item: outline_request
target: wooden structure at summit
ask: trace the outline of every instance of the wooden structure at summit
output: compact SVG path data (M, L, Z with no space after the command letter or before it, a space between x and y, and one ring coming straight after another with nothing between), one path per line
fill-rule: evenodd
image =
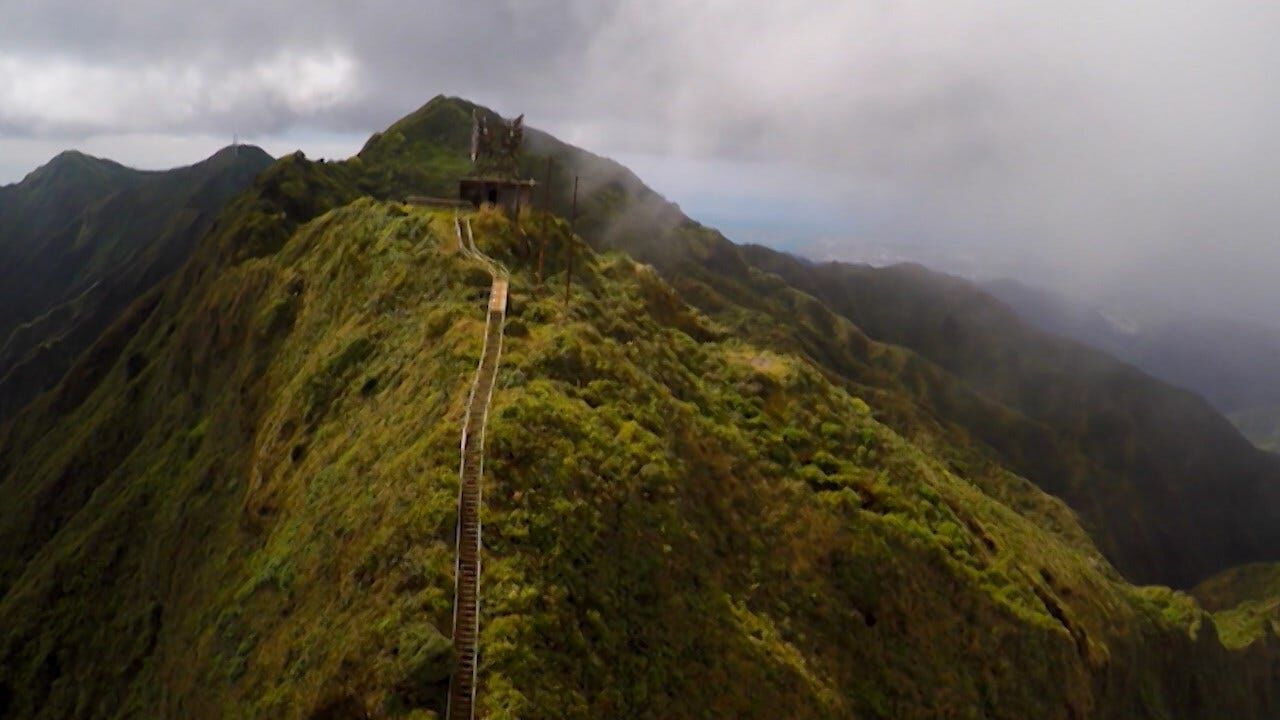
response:
M471 149L472 174L459 179L459 197L477 208L488 206L501 208L513 215L518 215L521 208L531 207L536 181L519 178L518 160L524 133L523 114L511 121L500 121L500 128L491 127L486 116L478 110L474 110Z

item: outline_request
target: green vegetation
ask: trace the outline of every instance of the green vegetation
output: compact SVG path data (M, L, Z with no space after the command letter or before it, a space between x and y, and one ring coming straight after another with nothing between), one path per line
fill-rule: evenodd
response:
M576 242L571 304L563 306L568 227L548 219L545 288L533 280L542 216L512 222L493 212L472 217L478 244L513 270L508 329L487 436L480 704L486 718L794 717L1197 718L1275 716L1280 695L1273 669L1280 642L1268 635L1238 649L1220 644L1211 617L1184 593L1129 585L1101 556L1068 508L998 462L996 454L924 403L962 392L912 352L876 343L813 299L741 264L714 233L688 223L668 227L704 265L672 284L651 266ZM444 172L451 150L415 159L437 118L467 117L466 105L438 98L344 164L281 159L231 204L181 272L131 308L62 379L0 434L0 578L0 717L432 718L441 714L448 682L458 435L484 323L485 273L456 250L451 214L400 204L401 185ZM649 218L630 223L583 219L595 245L639 241ZM629 218L627 194L604 184L583 205Z
M244 190L273 160L259 148L249 146L226 149L196 165L162 172L141 172L75 152L65 152L17 184L0 188L0 423L8 418L40 392L53 386L73 363L128 306L183 264L229 200Z
M1230 647L1244 647L1266 636L1280 636L1280 564L1253 564L1230 569L1203 582L1194 589L1193 593L1206 609L1213 611L1214 621L1222 635L1224 644Z
M915 394L943 416L960 424L997 455L998 462L1067 501L1080 514L1104 553L1132 580L1187 587L1228 566L1275 557L1280 544L1280 458L1257 450L1202 398L1155 379L1101 352L1038 331L1022 323L1009 309L968 282L912 266L880 268L832 263L813 265L762 247L747 247L742 253L749 264L812 296L878 341L910 348L982 398L1003 406L997 413L954 391L931 388Z
M880 269L839 264L812 264L760 247L738 247L713 230L695 223L618 164L531 130L522 164L525 175L543 180L548 157L554 160L549 193L550 207L561 216L569 214L574 174L582 175L578 231L597 250L618 250L655 267L684 303L696 308L739 337L764 348L805 357L851 391L868 398L878 418L908 438L942 435L949 461L980 477L992 466L1008 468L1065 501L1079 514L1106 556L1132 580L1187 587L1231 565L1276 558L1280 542L1280 458L1259 451L1242 438L1224 417L1196 396L1152 378L1101 353L1031 330L999 302L969 283L912 266ZM465 159L471 104L441 97L395 125L414 152L384 159L397 167L418 157ZM401 198L410 190L383 182L373 192ZM371 156L377 138L361 154Z
M982 287L1017 311L1020 317L1053 334L1073 339L1104 351L1159 378L1200 394L1234 423L1245 436L1263 450L1280 451L1280 339L1280 329L1264 324L1220 317L1187 315L1179 312L1174 317L1122 329L1097 310L1048 291L1006 279L984 283Z
M448 677L449 644L437 628L449 628L457 425L461 385L478 347L478 295L454 281L467 267L459 256L440 252L431 217L361 200L304 226L277 253L233 266L196 285L176 283L87 397L45 396L5 439L7 516L3 532L7 547L30 547L27 556L6 555L3 568L6 683L37 702L19 711L51 717L129 707L143 714L223 716L221 709L278 718L283 711L351 701L349 688L378 688L378 707L431 706ZM152 639L121 645L107 639L131 637L148 621ZM145 368L129 379L126 357L144 356ZM63 423L58 406L79 403ZM113 453L100 447L129 443Z

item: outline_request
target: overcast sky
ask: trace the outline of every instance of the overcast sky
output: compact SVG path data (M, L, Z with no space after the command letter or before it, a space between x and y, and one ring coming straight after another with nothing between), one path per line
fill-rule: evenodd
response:
M875 0L829 3L699 0L468 2L448 4L416 0L243 2L0 0L0 182L13 182L67 146L148 168L191 163L238 136L278 154L300 147L311 156L343 157L356 151L366 138L440 92L467 97L624 163L694 216L741 240L760 241L818 257L915 259L974 274L1010 273L1102 298L1141 299L1180 309L1230 312L1280 324L1280 41L1280 3L1213 0L1010 2Z

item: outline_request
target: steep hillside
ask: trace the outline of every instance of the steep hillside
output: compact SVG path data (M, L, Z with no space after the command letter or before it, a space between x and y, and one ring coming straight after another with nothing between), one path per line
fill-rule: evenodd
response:
M1263 634L1280 635L1280 564L1254 564L1231 569L1209 579L1197 586L1192 592L1206 609L1213 611L1215 623L1221 630L1223 642L1232 647L1242 647Z
M680 259L673 285L652 268L569 237L565 220L475 214L476 242L512 269L509 322L486 441L480 704L484 718L937 718L1272 718L1280 711L1280 639L1266 627L1224 646L1212 618L1184 593L1132 586L1102 557L1066 506L1002 466L992 445L967 430L986 420L1027 442L1058 439L1052 430L968 390L943 369L909 351L875 342L817 300L746 264L737 248L668 207L665 225L633 203L630 174L589 189L582 221L596 244L625 243ZM489 273L457 251L450 214L396 202L448 181L456 122L470 106L438 98L342 163L312 163L297 155L278 161L227 207L185 268L134 303L57 384L0 431L0 681L0 717L433 718L442 710L452 661L450 630L458 440L467 390L480 348ZM571 304L562 298L569 251L575 256ZM547 136L533 135L533 149L556 150ZM545 246L544 287L533 269Z
M1280 598L1280 564L1268 564L1262 563L1242 566L1225 571L1196 586L1193 592L1205 608L1214 611L1226 609L1245 602L1262 600L1270 598Z
M1195 398L1098 353L1036 333L988 296L969 285L913 269L880 272L813 266L762 248L739 248L716 232L691 221L622 166L534 131L527 137L523 173L541 180L553 159L549 204L559 214L569 213L573 174L583 176L578 228L597 249L619 249L656 267L684 300L762 347L803 354L857 393L880 393L876 416L904 435L913 436L924 426L948 436L947 444L971 449L952 461L972 470L992 462L1011 467L1049 491L1068 499L1084 518L1106 552L1132 579L1188 586L1227 566L1280 555L1280 463L1248 446L1223 417ZM366 173L365 187L392 197L408 195L414 182L447 193L447 172L418 169L404 158L427 158L449 171L464 163L471 104L441 98L372 139L359 156L394 169Z
M143 172L75 152L64 152L17 184L0 188L0 423L41 391L53 385L76 358L132 302L181 265L222 208L272 161L259 147L243 146L225 149L197 165L160 172Z
M1280 331L1263 325L1203 316L1181 316L1137 324L1117 325L1097 311L1053 293L1008 280L983 283L983 287L1015 310L1027 322L1045 330L1101 349L1171 383L1197 392L1226 415L1253 443L1264 450L1280 451Z
M1005 453L1016 470L1067 501L1082 514L1098 542L1127 575L1136 579L1189 585L1227 566L1274 557L1280 544L1280 458L1258 451L1223 417L1197 396L1155 379L1101 352L1043 333L1022 322L1012 311L968 282L912 266L878 268L832 263L815 265L763 248L746 248L747 257L754 264L822 300L878 340L909 347L961 378L968 387L1052 428L1062 445L1079 449L1088 463L1074 469L1052 453Z
M511 316L489 438L480 707L489 718L704 717L937 717L1265 717L1278 708L1277 640L1265 634L1240 651L1222 647L1207 616L1186 595L1127 586L1090 545L1064 506L999 468L968 478L946 463L942 437L919 445L874 419L870 401L850 394L803 357L760 349L687 305L651 270L619 255L594 255L579 245L573 300L566 312L559 292L536 292L526 234L498 216L475 218L480 246L514 268ZM0 568L0 716L430 717L441 708L450 665L449 624L457 444L462 405L480 341L488 274L456 252L448 215L367 199L345 200L346 169L288 158L231 207L188 268L109 331L54 392L38 399L0 439L0 539L17 551ZM568 238L559 222L550 224L549 286L560 288ZM304 197L314 200L297 214L284 208Z
M1028 322L1047 331L1100 348L1167 381L1196 391L1225 413L1267 405L1280 405L1280 330L1262 325L1205 316L1184 316L1116 324L1084 304L1040 288L1034 288L1008 279L984 283L983 287L1004 302Z
M1211 317L1177 317L1120 328L1092 309L1058 295L1008 280L985 283L984 287L1011 307L1026 321L1049 332L1071 338L1107 352L1169 382L1201 394L1236 424L1240 431L1261 448L1280 452L1280 329Z

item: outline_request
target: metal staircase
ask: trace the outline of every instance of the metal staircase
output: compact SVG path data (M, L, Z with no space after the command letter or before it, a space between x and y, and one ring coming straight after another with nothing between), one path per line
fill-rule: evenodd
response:
M501 351L507 302L508 278L505 269L476 248L469 221L454 218L460 251L487 266L492 276L483 348L468 400L461 439L460 484L457 524L453 640L457 664L451 679L446 717L450 720L473 720L477 681L481 536L481 491L484 455L484 433Z

